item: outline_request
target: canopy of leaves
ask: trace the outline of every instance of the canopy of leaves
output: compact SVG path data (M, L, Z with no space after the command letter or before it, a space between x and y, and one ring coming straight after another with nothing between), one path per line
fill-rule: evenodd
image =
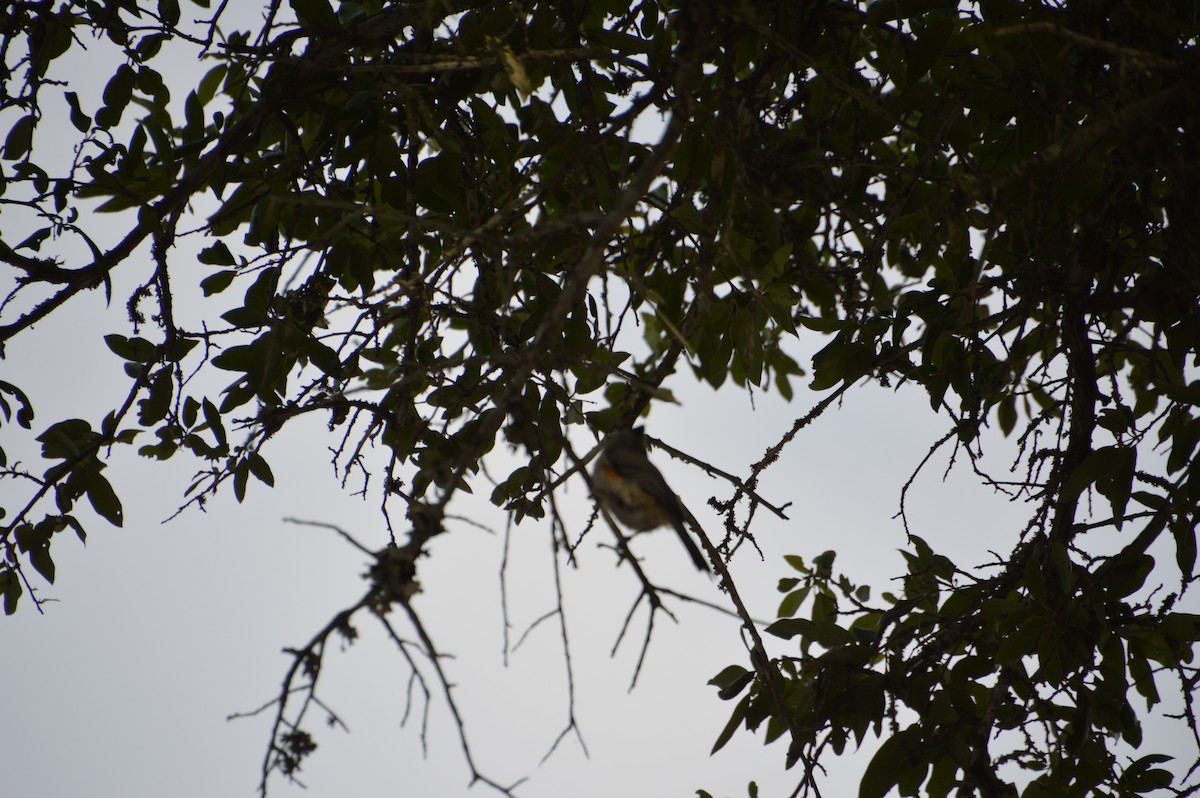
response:
M270 438L299 416L327 417L342 472L366 474L372 449L386 453L381 491L409 517L400 568L361 606L405 603L416 560L459 492L481 487L483 458L500 443L522 452L522 465L494 482L491 499L518 517L543 517L556 487L581 474L569 427L604 433L641 415L685 367L716 388L727 382L792 397L801 368L788 350L807 331L828 337L813 363L810 388L828 392L721 504L729 521L709 553L728 552L750 531L756 479L809 420L861 381L918 384L950 422L946 439L987 483L1031 507L1027 526L1012 531L1010 555L985 572L966 573L913 536L903 592L872 605L869 591L831 573L832 560L795 561L775 635L798 641L794 656L769 661L762 646L716 679L726 699L741 695L722 741L743 726L785 738L810 790L817 760L873 733L886 739L863 780L862 795L911 794L1139 795L1167 785L1195 791L1194 773L1163 770L1155 753L1121 764L1117 745L1140 746L1142 717L1130 690L1153 708L1164 674L1178 677L1189 734L1198 619L1175 608L1195 575L1200 383L1193 380L1200 319L1200 102L1196 4L1182 0L775 2L536 0L524 3L295 0L269 4L259 30L234 30L220 15L193 24L177 0L12 3L2 14L3 210L33 224L5 227L0 252L11 286L0 312L0 348L89 290L109 290L115 272L145 272L127 304L133 330L99 331L128 374L128 397L96 421L53 419L39 436L46 466L35 474L6 460L0 591L10 614L37 574L53 581L52 542L67 528L83 537L80 500L113 525L124 521L119 490L102 471L114 446L162 460L186 454L200 461L186 500L200 504L227 483L240 501L251 478L271 485ZM69 63L85 45L121 54L100 97L72 90ZM1016 469L993 478L976 459L976 441L990 426L1020 442ZM203 238L202 326L179 323L173 299L197 281L184 237ZM170 96L166 55L199 55L207 71L184 98ZM0 380L0 423L32 428L35 408L19 385ZM59 117L78 131L69 160L41 155ZM1102 527L1119 531L1116 550L1097 550L1083 534ZM308 750L277 743L275 766L288 772ZM1156 563L1147 552L1160 538L1174 546L1174 564ZM202 395L195 374L223 374L224 388ZM67 242L86 244L79 263L58 256ZM640 320L645 346L622 344Z

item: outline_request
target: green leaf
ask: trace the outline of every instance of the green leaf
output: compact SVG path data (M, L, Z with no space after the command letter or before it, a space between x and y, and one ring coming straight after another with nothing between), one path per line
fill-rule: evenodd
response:
M228 247L222 240L217 242L202 250L198 256L198 261L205 264L221 266L226 265L233 265L237 262ZM206 296L216 292L205 289ZM206 279L202 284L212 279L213 275ZM225 272L219 272L216 274L225 274Z
M1029 618L1018 624L1005 635L996 650L995 658L998 663L1005 665L1013 663L1023 657L1032 655L1036 651L1038 642L1045 627L1045 623Z
M1125 481L1127 475L1130 483L1132 479L1132 467L1136 462L1136 452L1131 448L1115 446L1105 446L1090 452L1063 484L1062 491L1064 498L1072 501L1091 485L1102 481L1108 490L1120 496L1121 488L1113 483ZM1103 493L1105 489L1098 483L1097 487ZM1130 492L1125 489L1124 493L1126 500Z
M10 129L4 145L4 158L8 160L17 160L23 158L31 149L32 136L36 121L34 115L27 115L20 118Z
M168 350L162 353L166 362L175 363L179 362L185 358L187 354L199 344L199 341L194 339L176 338L171 344Z
M780 606L776 614L778 618L786 618L794 616L807 597L810 591L810 587L804 587L788 593L781 602Z
M819 592L814 595L811 614L812 620L819 624L831 623L837 618L837 605L836 601L832 596L825 592Z
M6 615L12 615L16 610L20 598L23 592L19 577L7 564L0 565L0 591L3 595L4 605L4 611Z
M799 636L827 648L833 648L855 642L856 638L853 633L831 622L818 623L808 619L800 618L785 618L769 625L764 631L783 640Z
M926 785L926 793L929 798L946 798L955 783L955 776L957 769L957 764L952 757L945 756L934 763L929 779Z
M174 26L178 24L181 16L180 6L177 0L158 0L159 14L165 24L169 26Z
M740 694L747 686L753 682L755 675L753 671L736 665L730 665L707 683L721 688L717 696L722 700L730 700Z
M785 555L784 559L787 564L795 570L807 575L811 572L806 565L802 557L795 555Z
M228 66L224 64L220 64L211 69L200 81L196 90L196 96L201 105L207 105L214 97L218 88L228 73Z
M223 448L227 447L227 435L222 423L220 411L207 399L203 399L202 407L206 425L213 434L216 441Z
M232 326L240 328L255 328L266 324L268 317L261 311L245 307L238 307L221 314L221 318ZM249 347L243 346L241 347L234 347L226 351L226 355L236 350L249 350ZM224 369L224 366L217 366Z
M1131 498L1137 501L1141 504L1149 508L1157 510L1167 506L1169 502L1168 498L1159 494L1152 493L1145 491L1132 491Z
M120 501L108 480L97 470L84 471L84 480L86 495L91 505L96 512L115 526L123 527L123 511Z
M709 754L714 754L726 745L746 717L752 698L752 694L742 698L732 712L729 720L718 736Z
M80 419L68 419L53 425L36 439L42 443L42 456L49 459L66 459L78 456L84 448L92 444L95 434L87 421Z
M90 116L83 112L80 106L77 93L72 91L64 92L64 96L69 106L70 121L77 130L84 133L88 132L91 128L92 120Z
M139 401L138 423L145 427L149 427L166 417L171 407L171 401L174 395L173 367L167 366L158 370L150 380L150 388L147 397Z
M197 420L200 409L200 404L193 396L186 396L183 401L182 410L182 419L185 427L190 428L194 426Z
M205 296L210 296L213 294L220 294L224 289L228 288L234 277L238 276L238 273L232 269L228 269L223 271L216 271L200 282L200 287L203 291Z
M253 313L265 322L270 303L275 294L279 276L279 267L272 267L263 270L247 290L244 299L245 308Z
M328 0L289 0L291 5L301 25L327 30L336 30L339 26L338 19Z
M247 462L243 460L236 463L233 468L233 484L235 499L240 503L244 502L249 473L249 467Z
M855 382L869 372L874 362L875 356L871 347L861 341L846 341L839 337L829 344L813 358L814 377L809 388L817 391L829 389L844 382Z
M1176 546L1176 561L1182 577L1186 584L1193 576L1197 556L1196 528L1191 524L1179 519L1173 519L1170 525L1170 530Z
M1098 491L1109 500L1118 530L1122 528L1126 509L1131 494L1137 460L1137 450L1133 447L1117 446L1108 457L1107 471L1096 482Z
M103 92L104 106L96 113L96 122L100 127L111 128L118 124L125 109L132 97L133 90L136 80L136 72L127 64L122 64L107 84Z
M1111 599L1124 598L1141 589L1154 566L1154 559L1149 554L1119 556L1113 559L1102 583Z
M824 578L829 578L832 574L832 569L837 555L835 550L827 550L813 558L813 568L818 575Z
M318 340L310 339L305 342L304 351L308 356L311 362L326 375L335 379L341 378L342 364L339 357L335 351Z
M1180 661L1191 662L1190 646L1200 640L1200 615L1181 612L1169 612L1161 618L1161 630L1168 639L1174 642L1186 644L1186 648L1182 650L1183 657Z
M81 543L86 543L86 533L81 524L72 516L66 515L62 517L68 528L72 529Z
M143 64L158 55L161 50L163 44L167 39L166 35L157 33L142 37L138 42L135 52L135 59ZM163 96L159 93L166 89L158 73L143 67L146 71L139 70L139 90L154 97ZM147 73L152 73L157 77L157 81L152 77L147 77Z
M916 726L911 726L894 734L883 742L867 766L860 782L859 798L883 798L899 781L902 775L912 769L914 753L921 747L921 729Z
M1118 783L1127 790L1136 793L1144 793L1169 788L1173 780L1171 772L1164 769L1152 767L1153 765L1172 761L1173 757L1160 754L1152 754L1140 758L1129 765L1120 776Z
M1160 700L1152 668L1140 645L1135 642L1128 647L1128 665L1130 680L1137 692L1145 698L1147 710L1152 709Z
M274 477L268 464L262 456L258 452L253 452L248 456L247 460L250 472L261 482L269 486L275 486Z
M138 337L128 338L118 334L110 334L103 337L109 349L120 357L130 362L143 363L149 363L156 359L157 347L148 340Z
M1003 397L996 407L997 419L1002 432L1006 437L1014 430L1017 420L1016 401L1014 396L1010 395Z
M36 571L45 578L47 582L53 584L55 580L55 566L50 554L49 544L48 541L44 544L33 548L29 553L30 561Z
M20 404L15 414L18 425L25 429L31 429L32 422L34 417L34 410L26 394L18 387L0 379L0 407L6 420L10 420L10 408L7 402L3 400L3 394L9 394Z

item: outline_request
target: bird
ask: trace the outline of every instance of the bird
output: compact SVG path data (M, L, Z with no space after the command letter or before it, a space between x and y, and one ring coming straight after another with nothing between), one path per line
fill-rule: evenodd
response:
M708 573L710 568L699 548L686 529L685 519L692 518L659 471L649 460L646 447L644 428L639 426L610 433L605 447L597 459L592 474L593 492L599 503L626 526L636 531L646 531L668 525L674 528L696 567Z

